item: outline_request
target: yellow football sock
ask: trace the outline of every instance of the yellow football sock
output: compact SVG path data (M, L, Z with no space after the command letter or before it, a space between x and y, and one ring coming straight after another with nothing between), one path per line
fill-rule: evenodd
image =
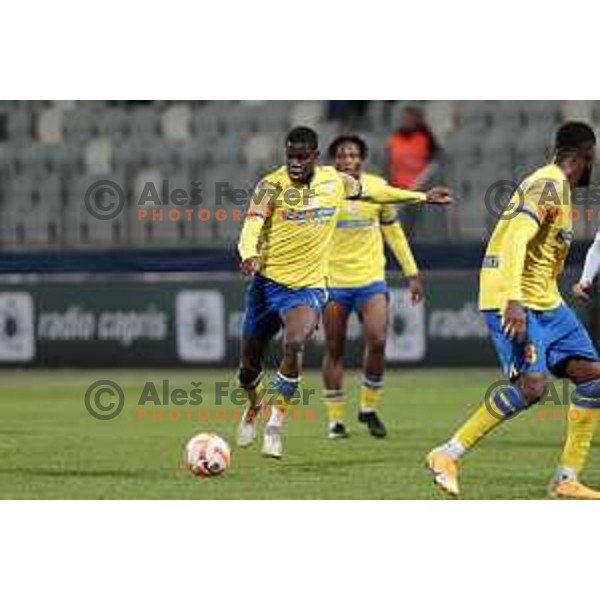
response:
M589 453L591 443L597 424L600 411L599 409L578 408L577 406L571 405L568 418L568 427L567 436L562 456L561 455L560 466L568 469L572 469L575 473L579 473L583 468Z
M250 389L245 389L246 394L248 402L253 409L262 402L264 393L264 385L261 379L254 388Z
M328 418L330 422L343 422L345 415L345 401L342 390L325 390L324 395Z
M245 397L250 408L256 408L263 400L264 393L263 374L261 373L253 382L246 384L239 383L240 388L243 390Z
M452 438L460 443L465 450L471 448L478 441L492 430L506 418L504 415L496 414L489 410L485 404L482 404L476 411L457 431Z
M465 450L470 448L482 438L507 419L527 409L529 405L522 392L515 384L507 384L498 387L488 396L484 402L456 433L452 439L458 442Z
M374 412L381 399L383 390L383 381L373 381L365 378L361 387L360 400L360 409L364 412Z
M265 394L265 399L266 403L272 410L272 415L279 413L285 417L290 406L297 405L298 401L297 392L300 378L292 378L284 375L278 371Z

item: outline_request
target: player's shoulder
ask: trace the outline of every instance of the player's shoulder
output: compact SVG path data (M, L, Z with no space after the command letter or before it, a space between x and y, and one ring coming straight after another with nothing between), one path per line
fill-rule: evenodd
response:
M536 184L543 184L547 182L550 182L562 184L566 179L564 172L556 164L550 163L532 172L523 180L522 185L526 187L530 187Z
M313 185L318 186L329 191L328 193L345 195L346 180L347 176L340 172L332 166L324 165L316 167L315 176L313 180Z
M387 181L382 177L376 174L370 173L362 173L361 178L361 183L362 183L368 186L371 185L376 185L380 186L383 185L387 185Z
M328 165L321 165L316 167L317 177L320 179L324 180L328 179L338 181L343 181L343 175L332 166Z
M276 187L281 185L287 177L287 169L284 165L264 175L262 177L257 183L257 187L262 188Z

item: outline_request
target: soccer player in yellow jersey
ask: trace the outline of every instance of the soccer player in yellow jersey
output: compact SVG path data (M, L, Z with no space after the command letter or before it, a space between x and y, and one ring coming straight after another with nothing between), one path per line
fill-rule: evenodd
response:
M317 134L307 127L296 127L288 134L286 145L286 165L269 174L258 184L242 229L238 246L242 273L253 278L247 292L242 337L241 362L238 377L241 387L246 391L249 405L238 430L238 446L248 446L255 440L257 417L263 405L264 390L262 384L264 356L270 339L283 327L283 358L266 397L275 406L264 430L263 455L279 458L282 454L281 432L288 405L296 402L304 345L317 326L326 297L326 279L330 247L339 208L349 199L361 198L393 203L405 200L414 194L384 185L372 190L363 189L358 181L329 167L318 166L319 151ZM437 188L427 192L428 202L445 204L449 202L447 189Z
M445 491L453 495L459 495L458 461L476 443L495 428L541 399L545 390L547 371L560 378L567 378L577 386L571 398L572 409L569 413L567 437L558 468L549 485L549 495L555 498L600 499L600 493L580 483L579 478L589 452L594 430L600 414L600 361L591 339L572 311L564 303L559 292L557 280L563 268L573 234L571 192L576 187L589 185L596 141L594 131L584 123L570 122L561 126L556 135L554 162L534 172L521 183L499 221L489 241L481 269L479 302L505 375L510 379L505 385L492 386L488 399L445 444L433 450L427 457L427 465L434 475L434 481Z
M376 204L359 201L345 204L340 210L333 239L328 271L328 300L323 315L326 344L323 366L324 395L329 419L329 439L344 438L348 435L344 421L345 405L343 387L343 357L349 317L355 310L360 319L364 341L363 376L360 395L359 421L365 423L373 437L385 437L386 429L376 411L383 389L386 334L388 323L388 292L385 280L384 238L409 280L413 303L421 301L424 293L423 284L406 237L397 218L395 207L385 204ZM368 153L367 145L358 135L339 136L329 147L329 156L337 170L359 180L364 188L374 191L386 182L382 178L363 172L363 165ZM415 202L426 201L426 194L413 192Z

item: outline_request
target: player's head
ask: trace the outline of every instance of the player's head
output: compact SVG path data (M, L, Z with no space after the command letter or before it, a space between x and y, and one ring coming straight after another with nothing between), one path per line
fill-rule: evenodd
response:
M349 175L355 178L359 177L362 170L363 164L367 157L368 153L368 148L366 142L360 137L356 135L342 135L333 140L329 147L328 154L336 169Z
M573 121L564 123L557 132L555 140L555 148L556 162L566 165L568 171L567 176L574 185L580 187L585 187L589 185L591 177L591 173L595 155L596 136L592 128L585 123Z
M307 127L300 126L292 129L289 133L286 140L286 161L288 174L291 180L295 183L307 183L313 175L319 156L319 146L317 133L313 130Z

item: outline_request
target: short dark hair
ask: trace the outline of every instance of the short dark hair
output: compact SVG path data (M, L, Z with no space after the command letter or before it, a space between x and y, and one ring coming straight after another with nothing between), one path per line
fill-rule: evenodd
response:
M556 134L555 141L556 150L561 151L588 149L596 145L596 137L592 128L584 122L572 121L563 124L558 130Z
M334 159L340 146L344 144L353 144L357 146L360 155L363 160L367 158L368 154L368 147L365 141L360 136L352 134L338 136L332 141L328 149L328 154L331 159Z
M318 135L313 129L303 126L299 126L293 128L288 134L286 140L286 144L305 144L312 150L317 150L319 146Z

